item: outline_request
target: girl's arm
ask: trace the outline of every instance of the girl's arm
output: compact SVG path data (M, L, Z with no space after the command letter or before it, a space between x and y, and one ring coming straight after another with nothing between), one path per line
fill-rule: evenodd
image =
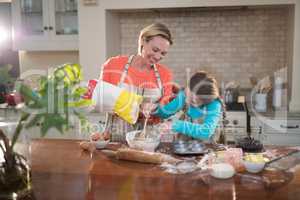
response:
M207 105L206 106L206 113L204 120L205 121L201 124L192 123L187 121L177 120L173 121L172 126L172 131L178 133L179 133L195 138L204 140L208 140L214 133L217 126L220 118L221 116L221 108L222 106L220 101L219 100L215 100Z
M165 105L159 105L155 111L152 114L159 117L164 119L169 117L173 115L177 112L182 109L185 103L185 96L184 89L177 94L177 96L172 101Z

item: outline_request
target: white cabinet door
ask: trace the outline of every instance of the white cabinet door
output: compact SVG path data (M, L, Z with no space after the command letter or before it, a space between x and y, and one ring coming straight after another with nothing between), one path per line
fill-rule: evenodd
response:
M263 144L271 145L288 146L299 146L300 144L300 135L291 134L283 133L268 133L263 135Z
M274 120L266 120L264 123L264 129L263 134L264 132L263 142L264 144L281 145L287 145L289 146L300 145L300 120L294 119L278 119Z
M12 12L13 34L13 49L18 50L38 51L45 50L78 50L78 23L77 0L14 0L12 3Z
M276 120L266 120L264 124L265 124L265 132L270 133L278 132L292 134L296 134L300 135L300 120L292 119L280 119Z

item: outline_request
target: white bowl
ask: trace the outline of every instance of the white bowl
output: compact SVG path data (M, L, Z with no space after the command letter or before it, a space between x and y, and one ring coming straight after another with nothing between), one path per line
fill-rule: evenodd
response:
M141 131L142 130L138 130L136 131L132 131L127 133L126 136L126 140L130 148L147 151L154 152L160 143L160 136L158 135L153 134L148 137L144 138L136 138L136 134L140 133Z
M265 162L255 162L244 160L243 159L243 163L247 171L251 173L257 173L263 170L265 166Z
M211 168L210 175L216 178L223 179L227 179L232 177L235 173L235 171L232 165L225 163L220 163L216 164L212 164Z
M182 161L178 163L177 163L176 167L179 172L181 173L185 173L194 172L192 171L196 170L197 166L196 162L191 160L192 161Z

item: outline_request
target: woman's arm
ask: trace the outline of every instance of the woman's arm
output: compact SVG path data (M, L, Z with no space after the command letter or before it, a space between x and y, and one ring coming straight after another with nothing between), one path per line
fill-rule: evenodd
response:
M127 57L123 57L117 56L119 57L113 57L108 59L102 66L100 75L99 79L112 84L117 85L118 85L119 81L120 81L121 75L123 71L124 66L126 63L126 61Z
M187 121L177 120L173 121L172 126L172 131L178 133L179 133L195 138L205 140L207 140L213 135L218 124L221 116L221 108L222 106L220 101L218 100L214 100L214 101L207 105L206 106L206 114L203 123L201 124L192 123Z
M102 80L107 82L111 82L110 78L111 74L109 72L111 69L111 59L109 59L102 65L101 70L99 80Z
M154 115L164 119L169 117L173 115L177 112L182 109L185 103L185 96L184 89L177 94L177 96L172 101L165 105L159 105L157 109L152 113Z

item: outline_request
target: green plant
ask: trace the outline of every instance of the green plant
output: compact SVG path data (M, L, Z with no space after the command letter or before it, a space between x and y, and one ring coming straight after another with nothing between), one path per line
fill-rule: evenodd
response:
M90 100L84 99L82 97L87 90L85 87L80 86L80 82L82 79L81 67L77 64L65 64L56 68L55 68L53 72L47 76L41 77L38 90L36 91L21 82L16 85L16 89L23 97L25 102L25 106L22 110L17 126L10 141L2 131L0 131L0 149L4 156L4 162L0 166L0 188L5 188L9 193L12 188L20 189L23 188L28 184L27 180L27 166L24 157L14 151L14 147L24 127L29 129L39 123L41 134L44 137L51 128L55 128L63 133L70 127L69 118L70 114L73 114L77 116L82 124L86 124L87 122L80 108L90 105Z
M12 71L13 66L8 64L6 65L4 65L0 67L0 84L4 84L13 83L15 80L10 73L11 69Z

